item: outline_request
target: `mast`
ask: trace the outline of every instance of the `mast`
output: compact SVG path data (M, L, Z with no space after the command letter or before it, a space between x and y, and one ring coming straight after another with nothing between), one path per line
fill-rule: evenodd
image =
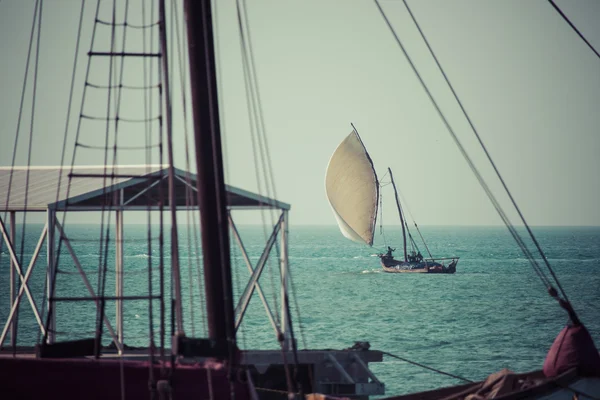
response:
M391 169L388 166L388 171L390 175L392 185L394 190L396 202L402 228L403 240L403 247L404 261L407 262L407 257L406 236L405 225L404 221L401 207L399 199L398 194Z
M200 213L204 273L209 339L222 343L226 340L231 346L235 345L234 315L230 263L228 228L228 219L226 209L226 197L223 173L215 60L211 5L211 1L185 0L184 6L187 29L190 69L191 91L192 96L197 175L197 196Z

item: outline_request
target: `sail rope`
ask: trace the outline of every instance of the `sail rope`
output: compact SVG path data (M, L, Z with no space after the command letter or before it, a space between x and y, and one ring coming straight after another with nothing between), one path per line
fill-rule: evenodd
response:
M499 215L507 227L513 238L529 261L537 275L547 288L550 295L558 300L560 305L568 311L571 318L576 322L578 320L573 310L569 306L569 302L555 277L555 280L563 295L564 300L560 299L556 291L544 273L536 260L523 240L510 221L489 187L484 180L444 115L432 94L421 76L412 60L406 51L402 43L387 16L381 7L378 0L374 0L377 7L396 41L406 58L415 74L445 126L463 156ZM549 264L539 245L537 245L538 249L541 253L544 260L549 268ZM531 236L532 234L530 228L526 225ZM538 243L535 239L533 243ZM550 273L555 276L553 272Z
M9 180L5 209L6 211L9 203L17 151L18 141L23 112L27 84L33 44L36 40L35 58L34 62L34 76L31 112L29 132L28 155L27 167L31 165L32 139L34 128L34 112L36 101L37 81L38 77L39 55L40 41L42 21L42 1L36 1L30 36L28 52L22 89L16 131L14 147ZM19 264L23 264L24 250L24 244L27 212L23 212L23 218L19 260ZM24 209L27 210L29 182L29 169L27 169L24 204ZM10 282L16 289L20 282L18 275L11 275L11 279L14 276L15 281ZM15 316L13 323L14 330L11 332L16 334L18 321ZM15 342L15 347L13 347L13 355L16 354L16 337L11 337L11 341ZM11 231L16 232L16 227L12 225L17 219L11 219ZM2 253L2 245L4 241L0 240L0 256ZM11 260L10 268L12 273L14 267ZM7 212L5 211L3 220L6 220ZM42 305L42 317L44 312L44 302ZM37 28L37 38L33 39ZM16 299L10 298L11 303ZM10 240L17 240L14 236ZM41 331L37 334L39 339Z
M225 315L227 330L226 335L229 340L229 353L228 374L231 379L234 373L233 368L235 361L235 357L234 353L236 344L235 315L235 307L230 313L226 311ZM210 9L213 15L207 15L212 20L214 24L212 28L213 34L211 34L213 42L213 57L214 67L217 71L221 71L220 58L220 44L218 30L218 7L217 2L208 2L209 6L205 10ZM219 137L218 142L222 147L221 156L224 160L219 162L223 165L219 166L222 171L224 179L229 180L229 169L224 167L228 162L227 141ZM216 105L219 111L221 123L219 127L220 131L218 134L223 138L226 128L224 114L223 100L221 95L216 95L217 104ZM221 270L221 274L224 278L228 276L231 281L231 261L230 259L227 268L224 263L220 266ZM221 74L215 72L216 87L217 93L222 93L223 86ZM231 242L228 240L228 248L220 247L221 255L221 259L225 260L225 252L228 252L229 259L231 256ZM229 379L230 391L230 395L234 398L233 380ZM231 304L234 304L235 294L231 287ZM224 202L227 203L227 197L225 192ZM224 298L224 302L226 305L229 299ZM212 391L210 397L213 398ZM226 204L224 208L228 208ZM204 22L210 24L210 22Z
M43 7L43 1L40 0L37 27L37 38L36 42L34 66L33 71L31 114L30 118L29 135L27 157L27 167L31 165L33 142L34 125L35 117L35 111L37 96L36 97L38 86L38 75L40 59L39 57L41 38ZM30 169L27 168L25 183L24 204L24 209L22 223L20 248L19 263L23 266L25 245L27 213L29 190ZM10 228L13 230L14 226Z
M83 22L84 8L82 3L75 53L73 63L73 72L71 75L71 83L67 113L61 155L60 165L62 170L65 163L66 146L68 134L68 130L74 90L77 62L77 58L79 51L81 32ZM38 335L37 341L42 344L46 343L51 320L54 311L48 303L48 311L45 324L46 330L42 341ZM54 274L53 279L45 279L45 290L47 289L51 296L54 296L58 274ZM61 234L57 244L56 259L52 263L57 267L64 238ZM60 199L61 186L62 178L62 174L59 174L56 195L56 202ZM63 214L62 221L62 225L64 228L69 206L67 201ZM66 197L64 198L69 198L71 187L71 177L69 176L67 184ZM91 38L92 45L95 38L96 28L95 23ZM69 169L72 173L75 159L75 153L74 151L72 163ZM99 2L97 2L96 17L98 16L99 6ZM86 75L86 79L89 75L89 63ZM95 302L97 309L99 305L97 298ZM83 101L80 106L83 111ZM86 88L84 85L84 97ZM79 132L79 124L76 132ZM81 123L81 118L78 122Z
M7 195L4 209L7 210L12 190L12 184L19 140L21 129L20 130L24 109L25 97L29 74L29 68L31 64L31 56L36 28L36 22L38 19L38 10L40 7L40 0L37 0L35 4L34 12L31 29L26 62L25 64L23 81L16 129L11 166L7 191ZM0 241L0 260L3 253L2 248L4 241ZM6 220L8 214L5 210L3 220Z
M561 293L564 300L559 298L556 291L535 260L529 250L512 224L507 217L491 191L487 186L474 164L470 159L464 148L446 120L426 86L424 82L420 77L411 60L411 64L421 83L426 90L447 127L455 142L490 199L516 241L527 256L532 266L538 275L545 284L550 295L558 301L561 306L567 310L574 323L578 323L578 318L575 312L570 305L568 298L538 241L517 204L508 187L479 134L443 68L419 24L411 10L406 0L402 0L434 60L471 128L486 156L521 220L544 263ZM409 55L405 52L407 59Z
M252 144L255 162L257 169L259 165L257 158L257 148L260 155L264 182L267 196L277 200L277 196L265 125L256 67L252 45L247 7L245 0L237 0L236 5L245 82L246 90L248 113L250 119ZM297 380L298 366L297 350L289 304L289 300L287 290L283 290L283 306L288 322L290 339L294 361L294 378L301 392L301 385ZM288 391L295 392L295 386L290 377L289 366L285 359L285 355L283 346L282 335L279 336L288 385ZM278 308L273 281L273 268L269 268L274 301L278 318ZM263 220L263 225L265 240L267 237L264 209L260 209ZM271 226L275 225L274 209L270 209ZM283 271L280 270L280 285L285 285ZM277 259L281 259L279 247L275 240ZM261 180L257 171L257 182L261 193ZM287 282L291 281L289 274ZM287 269L290 270L288 261ZM295 310L299 313L298 306ZM266 261L270 263L270 258Z
M250 122L250 133L255 167L255 173L259 194L264 194L268 197L276 198L275 188L268 151L268 147L263 146L263 142L266 143L265 133L263 113L261 103L251 42L248 17L246 11L246 5L244 1L237 0L236 2L243 70L247 103L247 110ZM272 296L277 320L280 320L278 300L276 294L276 288L271 258L269 257L267 261ZM266 241L268 237L265 210L261 208L263 234ZM275 219L273 213L269 213L271 226L275 225ZM279 247L276 241L275 248L279 259ZM263 173L262 178L260 173L261 169Z
M433 256L421 232L411 211L409 207L408 206L407 202L401 191L402 190L398 190L399 195L403 205L404 203L404 208L408 213L419 235L422 242L425 247L429 257L433 259ZM407 229L408 231L408 226Z
M107 21L102 20L98 18L95 22L101 25L121 27L123 27L135 29L148 29L156 27L159 25L159 22L155 22L148 24L143 25L133 24L127 21L122 22L118 23L114 23Z
M583 35L578 29L563 12L553 0L548 0L549 2L553 7L568 24L576 33L587 45L595 55L599 58L600 58L600 54L598 52L594 47Z
M184 124L183 127L185 150L185 158L186 204L192 205L195 204L194 197L194 191L192 190L195 186L190 173L191 169L190 152L192 148L190 137L188 105L186 93L189 72L185 58L186 54L182 39L183 35L182 31L185 27L179 21L179 10L177 5L178 1L171 1L172 6L171 15L174 20L170 27L175 29L175 34L171 35L176 43L177 58L179 67L180 95L182 103L182 111ZM208 335L206 316L203 311L205 308L205 297L200 294L204 293L204 281L202 277L201 261L200 257L201 251L197 251L199 245L193 246L188 242L188 251L194 250L199 294L198 299L201 316L203 334ZM198 218L192 218L193 210L189 206L186 212L188 225L188 238L191 238L190 227L191 226L194 239L193 243L200 244L198 222ZM192 322L192 336L195 336L195 325L193 307L193 301L191 298L190 303L190 315ZM215 43L216 50L218 53L218 34L215 38ZM217 20L216 15L217 7L215 3L215 24ZM190 287L193 286L190 280ZM225 170L226 175L229 170Z
M383 354L391 357L422 368L435 372L439 374L444 375L464 381L471 383L475 383L472 380L453 374L445 372L435 368L431 367L425 365L393 354L385 351L381 351Z
M162 184L159 184L160 212L159 220L160 224L158 241L159 251L159 289L160 297L158 310L160 319L159 338L159 357L164 363L165 355L163 348L165 327L164 322L164 300L163 240L162 217L162 203L163 197ZM148 301L148 352L150 363L148 376L150 396L156 399L156 379L153 365L155 358L155 336L153 320L154 316L154 308L153 301ZM147 284L149 294L154 293L152 253L153 249L152 240L152 217L150 201L148 200L146 214L147 230L148 268ZM152 80L154 64L147 59L143 59L143 85L147 87ZM154 40L154 28L148 33L145 28L142 32L142 53L147 53L147 46L152 52L152 44ZM150 115L152 108L152 97L149 92L145 90L143 98L144 117ZM147 144L152 142L154 124L144 123L144 142ZM142 2L142 21L153 20L155 10L153 1L147 18L146 2ZM147 147L144 153L146 165L152 165L152 151ZM162 165L162 132L159 132L159 164ZM158 81L162 91L162 83L159 75Z

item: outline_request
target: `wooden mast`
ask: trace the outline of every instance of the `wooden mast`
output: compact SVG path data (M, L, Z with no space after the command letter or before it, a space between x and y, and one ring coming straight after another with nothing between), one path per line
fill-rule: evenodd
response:
M406 236L405 226L401 207L399 199L398 194L391 169L388 166L388 171L390 175L392 185L394 190L396 202L402 228L403 240L403 247L404 261L406 262L408 261L407 257Z
M197 195L202 233L202 246L209 339L222 343L226 340L230 351L235 342L234 317L230 263L227 209L223 172L215 59L212 20L211 1L185 0L185 15L187 28L193 113L197 175Z

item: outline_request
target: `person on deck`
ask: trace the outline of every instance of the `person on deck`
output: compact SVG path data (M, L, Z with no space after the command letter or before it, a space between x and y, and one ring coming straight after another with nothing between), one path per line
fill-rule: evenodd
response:
M393 257L392 253L397 249L393 249L389 246L388 245L387 254L386 252L386 257L388 257L392 258Z
M417 261L418 262L422 262L423 258L422 254L419 252L421 251L419 251L416 257Z

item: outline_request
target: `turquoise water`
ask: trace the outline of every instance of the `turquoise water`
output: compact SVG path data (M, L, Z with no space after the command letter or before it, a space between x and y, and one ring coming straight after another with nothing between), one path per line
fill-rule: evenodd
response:
M480 379L502 368L521 372L541 368L545 354L554 338L567 321L566 315L547 294L539 279L503 227L422 227L422 231L434 256L461 256L455 275L387 274L381 271L378 258L372 256L388 244L400 249L400 227L386 229L385 238L378 236L373 249L354 244L342 237L336 227L291 227L289 235L289 259L295 297L291 298L295 331L300 348L348 348L358 341L369 341L372 347L470 379ZM600 228L589 227L565 228L542 227L534 230L570 299L596 342L600 344ZM130 225L125 228L125 295L144 295L148 293L148 265L153 264L153 292L159 293L159 244L157 226L152 229L152 250L148 250L146 226ZM372 364L372 369L386 385L387 396L461 383L455 380L385 356L383 363ZM187 228L182 225L180 240L186 334L200 336L206 330L198 274L198 249L189 248ZM259 298L254 294L237 339L242 348L277 348L276 338ZM92 287L97 291L100 245L98 240L100 227L96 225L69 225L67 231L80 263L86 271ZM57 310L58 339L90 337L94 332L95 310L92 303L59 303ZM125 302L125 340L128 345L148 345L148 309L146 301ZM70 256L63 246L59 263L61 272L57 281L57 296L84 296L88 294ZM259 282L276 318L281 308L278 285L277 254L275 249ZM249 257L255 264L262 251L268 234L261 226L239 227ZM34 344L39 337L31 309L24 297L19 322L19 345ZM8 314L8 253L3 245L0 264L0 320L5 321ZM234 288L237 300L249 275L239 248L232 249ZM40 308L43 299L45 250L43 250L29 286ZM42 228L38 225L29 225L25 237L24 263L28 264ZM107 253L106 295L115 294L114 252L111 247ZM153 301L154 329L159 330L159 301ZM114 322L114 303L107 302L107 314ZM169 263L169 243L165 241L165 264ZM166 328L170 329L170 312L166 307ZM170 280L167 273L165 285L168 294ZM194 233L190 231L190 242L196 242ZM111 341L105 332L106 345Z

